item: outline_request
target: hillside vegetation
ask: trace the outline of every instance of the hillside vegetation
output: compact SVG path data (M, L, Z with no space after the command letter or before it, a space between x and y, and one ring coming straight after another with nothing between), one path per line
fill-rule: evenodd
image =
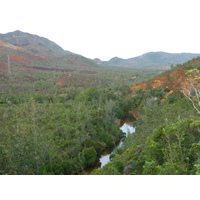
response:
M140 69L116 67L96 64L91 60L84 57L64 50L54 43L45 38L17 31L11 33L0 35L0 174L50 174L54 175L87 174L86 169L94 166L103 150L114 147L124 133L120 129L116 122L131 114L135 119L136 132L125 139L124 145L113 154L113 160L101 169L94 170L91 174L200 174L200 151L199 140L200 136L199 99L199 74L200 58L194 59L169 71L165 71L155 68L144 68Z
M142 81L147 76L152 76L155 72L147 71L139 72L132 70L127 70L121 73L121 69L110 69L106 71L93 74L74 72L44 71L33 69L27 69L23 70L18 67L14 74L13 70L10 75L3 73L0 79L1 96L0 97L0 139L1 157L0 174L76 174L81 172L88 167L94 165L98 157L105 148L114 146L116 141L124 134L119 129L119 125L115 122L117 118L123 118L130 109L132 104L130 99L124 97L132 92L126 84L132 84L137 81L131 78L136 73Z
M94 165L102 151L107 147L113 147L115 143L123 134L119 129L118 124L114 122L118 118L123 118L130 109L131 101L124 97L131 92L129 87L131 84L138 83L145 80L147 76L152 76L157 72L153 70L146 70L140 71L129 69L124 70L120 68L104 67L99 67L94 64L88 65L93 62L75 54L70 54L76 64L63 64L69 58L68 55L50 58L46 55L30 53L25 44L18 39L19 44L15 42L11 43L1 42L0 83L0 170L0 174L75 174L82 173L86 168ZM30 42L29 46L39 49L38 45L33 36L34 42ZM10 67L9 69L7 54L10 58ZM22 34L29 39L30 35ZM48 49L48 45L44 47Z
M138 116L135 122L136 130L135 134L130 135L125 141L123 147L117 150L112 161L102 168L98 170L93 171L93 174L136 174L151 175L162 174L167 175L200 174L200 101L199 97L200 93L200 59L199 57L177 67L170 71L167 71L150 81L138 84L131 87L133 91L132 100L136 104L132 105L132 109L137 109Z

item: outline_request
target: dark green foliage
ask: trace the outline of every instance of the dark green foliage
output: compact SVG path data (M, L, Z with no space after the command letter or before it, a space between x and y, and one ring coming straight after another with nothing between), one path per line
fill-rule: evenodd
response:
M124 169L124 164L123 163L119 161L115 161L114 164L114 165L118 172L122 173Z
M109 68L105 73L92 74L80 74L76 72L64 73L67 77L61 85L55 84L64 75L60 73L44 72L29 72L28 77L23 78L23 72L13 74L13 79L0 79L1 86L4 90L0 94L0 174L77 174L83 172L85 168L93 166L105 148L112 147L123 134L116 122L116 118L124 118L133 107L139 111L139 119L135 122L137 134L132 134L125 140L122 148L116 151L111 162L99 170L95 170L93 174L200 174L199 159L199 119L190 103L181 92L175 91L164 101L169 89L165 88L157 89L151 88L131 92L129 86L140 82L148 78L154 72L137 72L138 79L131 79L133 71L116 69L112 73ZM66 86L59 90L60 86ZM106 69L95 69L100 71Z
M158 138L156 132L152 135L153 139L147 145L147 152L149 156L147 159L151 160L155 160L156 166L158 169L158 173L165 174L186 174L190 173L193 165L194 167L194 162L197 158L197 154L192 151L194 145L198 143L200 135L195 129L190 128L191 120L179 120L177 123L168 125L168 123L161 129L161 133ZM157 150L161 152L156 154L161 156L155 156ZM150 149L157 144L153 151ZM151 152L150 154L149 149Z
M50 175L70 175L72 173L73 169L73 163L69 160L64 160L64 158L62 159L58 159L53 162L55 163L49 163L42 167L41 170L41 174ZM65 159L67 159L66 157Z
M115 74L101 75L88 75L83 74L80 76L82 80L75 78L75 81L81 81L87 79L90 81L90 85L85 87L75 85L59 90L57 85L51 80L58 80L63 74L48 72L43 74L34 72L32 75L30 71L29 78L20 79L25 84L17 84L16 80L23 75L20 73L15 73L13 79L6 83L1 81L2 86L5 90L0 94L0 155L0 174L76 174L82 172L86 167L93 166L98 157L105 148L114 146L115 142L123 135L115 121L118 112L122 111L124 116L131 107L131 99L129 99L123 94L130 94L130 88L122 83L110 85ZM121 81L126 76L130 76L130 72L122 75L120 71L119 75ZM76 72L70 76L78 75ZM25 82L30 79L30 83Z
M133 95L133 99L137 99L137 95L142 95L140 101L138 108L140 111L140 118L136 123L136 134L130 135L128 140L125 140L123 147L120 151L116 151L114 156L111 162L98 172L96 171L92 174L107 174L112 173L109 169L125 174L130 174L135 175L139 174L148 175L154 175L161 174L168 175L199 174L200 170L199 163L200 149L199 145L200 131L200 123L199 118L196 114L191 104L180 91L176 91L169 95L167 100L161 101L153 97L161 98L170 90L164 89L154 89L150 88L146 91L139 90ZM118 170L122 165L124 166L123 171Z
M178 101L183 98L184 98L184 95L179 91L175 91L167 97L169 98L167 99L170 104L176 102L174 101Z
M102 133L100 137L100 140L106 144L108 146L113 146L114 145L113 140L112 140L110 135L107 133Z
M115 114L116 112L116 117L120 119L121 119L125 118L126 114L131 110L132 107L133 109L133 104L134 100L132 99L120 99L116 105L114 109Z
M80 156L84 163L85 167L88 167L94 165L95 162L97 158L97 153L94 147L88 147L90 148L85 148L80 154Z

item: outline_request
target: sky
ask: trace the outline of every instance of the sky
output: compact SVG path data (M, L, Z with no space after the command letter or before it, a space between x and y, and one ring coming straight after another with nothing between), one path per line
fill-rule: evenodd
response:
M196 53L200 53L200 33L199 22L200 16L198 0L7 0L0 3L1 8L0 15L1 22L0 29L0 33L5 33L17 30L34 34L47 38L56 43L64 49L84 56L88 58L98 58L105 61L110 59L116 56L124 59L139 56L147 52L158 51L163 51L171 53L180 53L185 52Z

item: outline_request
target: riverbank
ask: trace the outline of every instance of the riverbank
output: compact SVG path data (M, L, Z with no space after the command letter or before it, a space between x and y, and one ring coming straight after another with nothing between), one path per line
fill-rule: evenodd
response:
M118 120L119 127L122 131L124 134L124 136L119 139L115 144L115 146L110 148L105 148L107 149L103 150L98 160L93 167L86 168L84 173L87 174L89 174L95 169L101 168L111 161L111 160L110 156L119 148L123 145L123 142L124 138L128 136L128 134L131 134L135 132L135 127L133 125L134 120L135 122L135 118L133 116L129 115L126 118Z

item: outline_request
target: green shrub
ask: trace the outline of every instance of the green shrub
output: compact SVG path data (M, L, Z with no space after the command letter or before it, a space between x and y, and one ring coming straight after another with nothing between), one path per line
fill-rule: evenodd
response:
M97 153L94 147L88 147L90 148L85 148L80 154L80 156L84 163L86 167L88 167L94 165L95 162L97 158Z

